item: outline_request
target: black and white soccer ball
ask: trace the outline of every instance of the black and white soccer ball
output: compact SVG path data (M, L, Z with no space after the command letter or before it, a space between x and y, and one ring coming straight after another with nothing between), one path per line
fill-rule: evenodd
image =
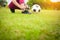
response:
M40 12L41 10L41 9L40 5L36 4L35 3L32 7L32 11L35 12Z

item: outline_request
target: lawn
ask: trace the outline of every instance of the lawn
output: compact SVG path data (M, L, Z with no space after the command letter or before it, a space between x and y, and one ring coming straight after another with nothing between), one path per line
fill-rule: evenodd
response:
M0 8L0 40L60 40L60 10L40 10L42 11L38 13L30 12L33 14L22 14L21 11L17 10L16 9L16 13L11 13L8 8Z

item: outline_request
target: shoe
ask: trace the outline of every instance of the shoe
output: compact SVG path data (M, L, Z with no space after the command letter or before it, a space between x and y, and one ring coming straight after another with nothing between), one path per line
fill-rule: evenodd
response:
M24 14L32 14L27 10L21 12Z

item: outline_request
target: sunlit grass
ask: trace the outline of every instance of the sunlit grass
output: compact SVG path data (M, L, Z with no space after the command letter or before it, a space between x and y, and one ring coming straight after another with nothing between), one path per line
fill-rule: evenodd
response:
M1 8L0 11L0 40L60 40L60 10L41 10L41 12L39 13L26 14L22 14L21 11L17 10L16 9L16 13L14 14L11 13L8 8Z

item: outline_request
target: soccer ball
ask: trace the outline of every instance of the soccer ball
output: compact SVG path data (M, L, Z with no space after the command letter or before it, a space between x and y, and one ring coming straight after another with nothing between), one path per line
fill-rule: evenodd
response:
M40 5L36 4L35 3L32 7L32 11L35 12L40 12L41 10L41 9Z

